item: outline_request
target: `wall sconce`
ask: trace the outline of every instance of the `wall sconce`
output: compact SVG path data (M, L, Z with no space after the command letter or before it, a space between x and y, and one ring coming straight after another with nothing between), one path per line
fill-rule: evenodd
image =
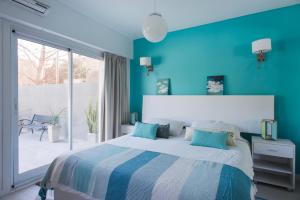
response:
M258 62L262 62L265 61L265 53L271 51L272 49L271 43L271 39L270 38L266 38L264 39L257 40L253 42L252 43L252 52L253 54L257 54L257 60Z
M151 62L151 57L141 57L140 60L140 65L146 67L147 69L147 75L148 77L149 73L154 71L153 66Z

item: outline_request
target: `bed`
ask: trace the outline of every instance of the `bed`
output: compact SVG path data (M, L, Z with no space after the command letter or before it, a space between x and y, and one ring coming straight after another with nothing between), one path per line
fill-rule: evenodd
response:
M185 141L182 135L165 139L152 140L125 135L119 138L114 139L88 149L63 155L54 160L42 182L42 186L39 194L44 200L47 189L54 188L54 198L58 200L117 199L219 199L254 199L256 189L253 183L253 174L251 154L248 142L242 138L236 140L237 145L226 150L196 146L191 146L189 141ZM172 97L152 96L144 96L143 119L153 117L162 118L185 119L187 125L191 120L199 119L205 115L211 119L212 112L215 117L216 112L223 114L217 118L238 125L243 130L258 132L259 128L256 124L262 119L266 118L270 119L274 118L274 96L237 96L217 97L195 96L176 96ZM178 108L178 100L185 109L185 113ZM222 103L227 109L216 111ZM194 111L198 109L202 110L202 114Z

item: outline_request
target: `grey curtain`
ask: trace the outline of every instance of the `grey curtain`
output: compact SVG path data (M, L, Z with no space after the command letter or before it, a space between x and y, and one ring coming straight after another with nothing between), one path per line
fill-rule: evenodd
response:
M104 87L102 91L101 111L100 136L101 141L104 141L118 137L122 135L121 130L121 124L129 123L129 108L128 91L127 68L127 63L126 58L115 55L109 53L105 53L104 58L105 63L104 78Z

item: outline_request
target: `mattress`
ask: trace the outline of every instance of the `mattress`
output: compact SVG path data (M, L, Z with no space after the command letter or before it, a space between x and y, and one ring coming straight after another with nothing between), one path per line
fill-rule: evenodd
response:
M176 137L172 137L168 139L162 139L152 140L130 136L129 134L106 142L104 145L110 145L114 147L127 148L134 149L134 151L149 152L153 153L158 152L164 156L168 155L188 160L182 162L199 161L199 164L210 166L216 166L216 163L219 163L219 166L232 166L232 169L239 169L229 173L234 173L239 170L252 180L253 178L252 160L249 145L247 141L243 139L237 140L237 145L226 150L224 150L206 147L193 146L189 144L190 142L184 140L183 136ZM54 191L55 199L62 200L71 198L75 200L98 199L105 199L103 198L94 198L60 184L53 185ZM53 183L58 182L58 175L53 173L48 183ZM69 154L60 157L57 162L63 162L73 154ZM253 200L256 190L254 185L251 189L251 198ZM53 167L57 169L63 166L56 163L57 164ZM161 191L159 195L164 194ZM134 193L139 189L135 189Z

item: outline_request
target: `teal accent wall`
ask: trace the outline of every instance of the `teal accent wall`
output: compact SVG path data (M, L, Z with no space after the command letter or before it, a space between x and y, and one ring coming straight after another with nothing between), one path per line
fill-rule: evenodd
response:
M275 110L276 118L279 123L279 138L290 138L300 148L300 4L298 5L284 8L247 16L210 24L169 33L166 39L156 44L150 43L144 39L134 40L134 58L131 62L131 111L138 112L141 117L142 103L142 96L146 94L156 94L156 80L163 78L170 78L171 88L171 94L178 95L197 95L206 94L206 78L210 75L225 75L225 94L230 95L276 95ZM273 50L267 54L266 62L259 65L251 51L251 42L266 37L272 38ZM149 56L153 57L154 72L147 76L146 70L139 65L140 56ZM297 172L300 173L300 149L297 147Z

